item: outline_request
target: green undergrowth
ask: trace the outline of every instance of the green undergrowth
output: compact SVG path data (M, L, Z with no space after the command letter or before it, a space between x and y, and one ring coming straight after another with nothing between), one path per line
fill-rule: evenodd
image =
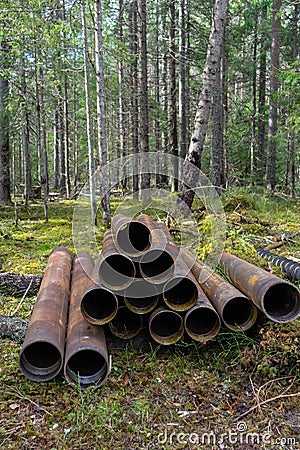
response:
M35 383L28 380L20 373L18 366L19 344L3 339L0 343L0 449L75 449L153 450L226 448L235 449L298 449L300 440L299 413L300 351L299 320L286 324L273 323L260 314L257 322L251 331L235 333L223 327L215 339L201 344L187 339L168 348L153 345L137 351L130 343L124 350L112 349L112 371L106 384L97 390L90 388L83 392L67 384L62 375L47 383ZM272 198L247 191L235 190L222 197L226 221L226 235L223 243L226 250L262 267L267 267L267 261L259 258L256 249L285 239L285 244L273 252L300 259L299 203L276 196ZM57 245L67 246L75 254L72 237L72 221L74 202L61 201L49 204L49 221L45 224L42 203L32 203L28 208L18 207L18 225L13 210L6 209L0 210L0 255L3 271L26 273L43 273L50 251ZM205 259L211 248L213 219L196 201L195 210L200 236L199 255ZM29 318L36 296L23 298L0 295L0 314L11 314L17 309L17 316ZM99 248L105 228L100 219L95 231ZM218 440L222 433L238 433L238 440L234 444L225 437L223 442ZM251 445L243 440L242 427L255 437ZM153 210L154 219L172 220ZM269 270L283 277L279 269L270 265ZM119 198L113 199L112 211L121 203ZM207 432L217 441L208 443ZM270 441L262 441L267 432Z

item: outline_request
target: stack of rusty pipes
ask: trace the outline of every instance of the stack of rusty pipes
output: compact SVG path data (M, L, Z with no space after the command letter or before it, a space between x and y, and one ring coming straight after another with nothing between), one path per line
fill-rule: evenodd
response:
M98 387L103 384L109 373L109 358L103 328L89 323L81 313L81 300L87 289L94 264L92 257L86 253L80 253L72 261L72 256L69 250L63 247L57 247L50 255L25 338L19 355L19 366L24 375L35 381L45 381L54 378L63 367L66 379L73 385L79 385L83 389L91 385Z
M216 336L222 324L234 331L246 331L253 326L257 318L257 306L272 320L283 322L295 319L299 313L299 292L294 286L279 279L277 283L282 282L296 298L293 312L286 315L271 315L256 302L252 294L238 286L231 284L214 272L186 249L176 246L165 224L161 222L155 222L148 216L144 214L133 220L123 215L116 215L112 222L112 229L105 233L102 251L96 263L91 282L82 300L81 306L83 315L92 323L101 325L107 322L112 334L124 339L136 336L146 322L151 336L158 343L168 345L177 342L185 332L193 339L200 342L206 341Z
M256 322L258 308L271 320L282 323L297 319L300 311L300 292L294 285L227 253L222 254L221 263L233 285L213 271L185 248L176 246L165 224L161 222L154 222L148 215L141 215L134 220L122 215L116 215L113 219L111 229L104 234L102 250L95 264L88 253L78 254L73 260L69 250L63 247L56 248L50 256L20 355L19 364L22 371L28 378L38 381L49 380L59 373L63 366L66 379L72 384L78 384L83 388L90 386L101 386L107 378L110 368L110 362L106 344L104 327L108 327L112 334L122 339L129 339L138 335L145 324L153 340L162 345L169 345L178 342L185 333L198 342L208 341L217 335L222 324L236 332L248 330Z

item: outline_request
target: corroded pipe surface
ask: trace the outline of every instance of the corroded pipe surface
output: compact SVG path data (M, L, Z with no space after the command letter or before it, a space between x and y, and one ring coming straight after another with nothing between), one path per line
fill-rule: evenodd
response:
M291 321L299 317L300 309L300 292L294 285L256 266L228 253L223 253L221 262L226 272L234 284L252 300L257 307L261 309L269 319L275 322L283 323Z
M185 311L193 306L196 302L198 295L198 284L186 263L179 249L175 244L166 225L162 222L156 222L156 231L161 242L164 242L165 248L167 250L173 261L173 269L172 278L165 283L163 290L163 295L166 305L170 308L177 311Z
M74 258L69 313L69 318L64 367L64 374L69 383L75 385L79 384L82 389L92 386L99 387L105 382L109 373L109 361L105 336L103 328L89 323L85 319L81 313L81 299L89 282L94 265L94 261L90 255L86 253L80 253Z
M257 310L254 304L240 291L207 266L201 260L195 258L193 254L181 246L182 253L187 263L195 277L199 282L204 292L211 302L214 307L217 311L225 325L230 329L234 331L247 330L253 326L257 318Z
M149 228L145 224L140 221L132 219L126 216L118 214L113 217L112 224L112 229L114 236L115 240L115 244L120 253L126 254L127 256L134 257L139 257L145 251L150 248L150 241L151 237Z
M137 314L145 314L150 312L155 309L159 300L159 295L156 286L150 283L143 279L136 279L126 290L124 294L124 300L126 305L128 309Z
M95 266L82 297L81 304L81 311L86 320L93 324L99 325L103 325L110 322L116 315L118 307L118 298L112 291L101 285L99 278L99 259L98 262Z
M175 311L161 307L153 311L149 319L149 331L152 338L157 342L163 345L170 345L175 343L180 340L184 333L184 329L183 320L180 314Z
M279 256L273 253L266 250L258 249L257 251L259 255L263 258L266 258L274 264L280 267L283 272L286 273L289 278L297 280L300 280L300 263L299 263L288 258L282 257Z
M151 247L140 257L140 271L143 277L150 282L156 284L160 284L166 282L172 277L174 270L174 261L172 256L169 251L170 244L169 243L164 232L158 228L156 223L147 215L142 215L137 218L151 230Z
M201 342L205 342L215 337L218 333L220 329L221 325L221 321L219 316L215 309L199 285L198 286L198 298L196 304L190 309L186 313L184 317L184 326L187 333L191 338L197 341Z
M111 230L107 230L104 235L102 250L97 263L99 270L99 281L104 286L115 291L120 291L127 288L133 281L135 276L135 267L130 258L125 255L118 252L115 246Z
M36 381L45 381L54 378L60 371L63 365L67 316L70 291L70 281L72 261L72 257L71 253L67 248L61 247L57 247L52 252L49 258L30 321L21 350L19 360L19 366L24 375L30 379Z
M109 327L112 333L116 336L122 339L130 339L138 335L142 328L142 319L141 315L136 314L128 309L126 306L119 307L116 315L113 320L109 323Z
M190 308L195 305L198 297L198 283L193 274L190 270L183 257L182 253L178 247L174 245L168 244L168 250L174 261L174 269L172 277L169 281L166 282L163 288L163 297L166 304L169 308L178 311L186 311Z

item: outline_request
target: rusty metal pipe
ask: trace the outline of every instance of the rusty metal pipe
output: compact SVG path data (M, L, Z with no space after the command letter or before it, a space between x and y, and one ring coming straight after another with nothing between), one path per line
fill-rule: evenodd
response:
M280 267L283 272L286 273L289 278L297 280L300 280L300 263L299 263L288 258L282 257L266 250L258 249L257 251L259 255L263 258L267 258L269 260L274 264Z
M142 324L142 319L141 315L136 314L128 309L126 306L119 307L116 315L113 320L109 323L109 327L112 333L116 336L122 339L130 339L138 335L142 328L143 322Z
M159 295L156 286L150 283L143 279L136 279L126 290L124 294L124 300L125 304L129 310L137 314L146 314L154 310L158 303L159 299Z
M245 295L215 272L198 259L190 252L182 247L180 248L184 258L204 292L220 316L224 324L230 329L234 331L247 330L253 326L257 318L257 310L255 306Z
M221 262L226 272L234 284L251 299L258 308L270 319L275 322L283 323L295 320L300 315L300 293L296 286L256 266L228 253L222 253Z
M132 219L126 216L118 214L113 217L112 222L112 230L114 235L116 248L122 253L135 258L140 256L145 251L150 248L150 231L148 227L143 223L137 220Z
M170 345L175 343L179 341L182 337L184 333L184 329L183 320L181 316L178 312L161 307L153 311L149 319L149 331L152 338L158 343L165 345Z
M71 288L68 329L66 343L64 370L65 377L70 384L77 385L84 389L90 386L99 387L106 381L109 373L109 360L105 336L103 328L89 323L85 319L81 313L81 299L89 282L94 265L92 257L87 253L80 253L74 258Z
M120 291L127 288L133 281L135 276L135 266L129 257L118 252L115 246L113 239L112 230L107 230L104 235L102 250L97 263L99 270L99 280L102 285L114 291Z
M110 322L114 318L117 313L118 307L118 298L113 292L100 284L99 275L99 265L96 264L82 297L81 304L81 312L85 319L91 323L97 325L103 325Z
M140 272L145 279L154 284L161 284L167 281L172 277L174 270L174 260L169 251L170 244L168 242L164 233L158 229L155 222L147 215L142 215L137 218L151 230L151 247L140 257Z
M49 257L43 278L33 310L30 321L20 353L19 360L19 366L23 374L28 378L35 381L46 381L55 377L60 371L63 365L66 328L70 290L70 281L72 261L72 257L71 253L67 248L61 247L57 247L52 252Z
M186 313L184 317L184 326L187 333L191 338L197 341L201 342L205 342L215 337L218 333L220 329L221 325L221 321L219 316L217 312L199 285L198 286L198 298L196 304L190 309Z
M185 311L195 305L198 297L198 283L194 276L187 265L178 247L174 245L169 244L168 250L174 261L174 271L171 279L164 284L163 291L163 299L168 307L176 311Z

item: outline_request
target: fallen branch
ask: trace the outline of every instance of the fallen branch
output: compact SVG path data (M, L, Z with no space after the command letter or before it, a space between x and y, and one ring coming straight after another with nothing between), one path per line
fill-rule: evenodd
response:
M255 224L260 225L265 227L270 226L270 223L261 221L259 219L255 218L256 219L251 219L241 214L236 211L234 211L234 215L235 214L240 218L240 222L242 223L251 224Z
M266 404L279 399L291 397L300 396L300 392L296 393L288 394L280 394L278 395L261 402L253 406L248 410L242 414L237 417L234 421L237 421L249 414L249 413L262 406Z

